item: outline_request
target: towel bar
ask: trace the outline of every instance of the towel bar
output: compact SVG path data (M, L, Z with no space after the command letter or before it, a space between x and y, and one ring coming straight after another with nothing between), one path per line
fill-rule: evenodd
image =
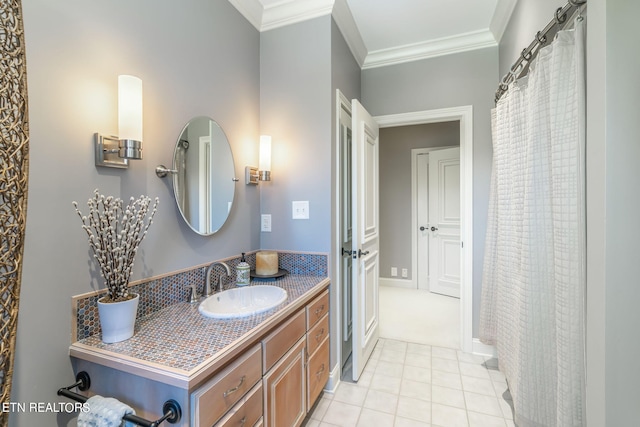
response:
M132 414L123 415L123 420L131 422L143 427L157 427L164 421L174 424L180 421L182 413L180 405L177 401L170 399L163 403L163 416L155 421L150 421ZM76 376L76 383L66 387L61 388L57 391L57 395L66 397L81 403L84 403L89 399L86 397L70 390L77 387L81 391L85 391L89 389L90 385L90 377L85 371L81 371Z

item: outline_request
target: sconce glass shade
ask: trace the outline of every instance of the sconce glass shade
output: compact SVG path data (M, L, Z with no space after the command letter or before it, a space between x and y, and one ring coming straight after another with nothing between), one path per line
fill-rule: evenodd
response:
M118 114L119 136L108 136L96 133L94 138L95 154L95 165L101 167L128 168L128 159L142 159L142 134L143 130L142 91L142 81L138 77L127 75L119 75L118 80Z
M271 163L271 136L265 135L260 135L259 161L259 168L260 180L265 181L270 181Z
M143 120L142 81L137 77L129 75L120 75L118 78L118 114L119 134L118 136L120 140L128 140L141 142L143 139Z

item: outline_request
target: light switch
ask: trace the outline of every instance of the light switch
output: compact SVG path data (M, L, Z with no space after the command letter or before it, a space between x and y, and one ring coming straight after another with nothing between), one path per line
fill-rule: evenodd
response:
M292 219L309 219L309 201L292 201Z
M261 217L261 231L264 232L271 232L271 215L269 214L262 214Z

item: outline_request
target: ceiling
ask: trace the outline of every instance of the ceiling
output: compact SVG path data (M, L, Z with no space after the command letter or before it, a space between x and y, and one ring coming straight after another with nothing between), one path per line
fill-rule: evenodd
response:
M261 32L326 15L332 14L354 56L363 69L377 67L498 45L517 0L228 0Z

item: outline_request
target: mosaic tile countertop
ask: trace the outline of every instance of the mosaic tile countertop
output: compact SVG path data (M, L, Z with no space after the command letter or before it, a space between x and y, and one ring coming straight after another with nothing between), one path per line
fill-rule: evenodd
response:
M185 375L189 375L200 366L230 345L251 332L255 328L299 298L327 278L320 276L288 275L277 280L268 282L252 280L251 285L269 284L284 288L287 292L287 300L278 307L262 313L242 318L222 320L208 318L198 313L198 304L190 304L186 302L179 302L137 321L134 336L126 341L112 344L106 344L102 342L99 334L81 340L71 345L71 349L87 346L95 350L136 360L142 364L146 363L181 371Z

